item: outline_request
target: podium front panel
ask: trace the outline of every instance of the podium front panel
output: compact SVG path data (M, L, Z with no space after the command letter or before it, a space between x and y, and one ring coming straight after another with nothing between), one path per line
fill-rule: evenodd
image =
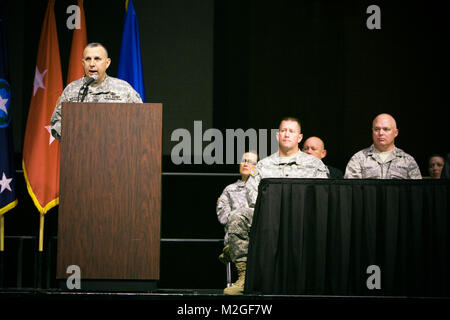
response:
M68 278L67 267L71 265L77 265L81 271L81 279L109 279L140 280L159 279L160 237L161 193L162 110L162 104L83 103L64 103L62 110L61 166L60 187L60 203L58 215L58 241L57 278Z

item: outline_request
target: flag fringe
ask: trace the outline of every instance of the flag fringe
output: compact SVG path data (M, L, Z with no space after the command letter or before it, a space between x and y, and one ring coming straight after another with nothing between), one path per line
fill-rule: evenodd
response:
M3 214L17 206L18 202L17 198L16 200L15 200L7 205L1 208L0 209L0 215L4 215Z

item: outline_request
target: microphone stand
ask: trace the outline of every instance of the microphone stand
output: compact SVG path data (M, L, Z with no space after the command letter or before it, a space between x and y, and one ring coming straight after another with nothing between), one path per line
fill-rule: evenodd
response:
M97 81L97 77L95 76L92 77L86 81L80 89L78 95L77 101L79 102L83 102L87 94L89 85L96 81ZM81 95L81 100L80 98Z

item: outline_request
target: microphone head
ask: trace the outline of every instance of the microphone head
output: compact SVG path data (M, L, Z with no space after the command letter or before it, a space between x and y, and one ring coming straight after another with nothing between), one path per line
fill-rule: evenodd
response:
M89 80L88 78L82 87L83 88L87 87L98 80L98 76L96 75L91 75L93 76L89 76Z

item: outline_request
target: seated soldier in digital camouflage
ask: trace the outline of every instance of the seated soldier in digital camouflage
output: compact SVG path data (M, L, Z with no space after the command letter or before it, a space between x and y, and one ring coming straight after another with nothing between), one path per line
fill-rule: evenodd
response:
M227 186L223 191L217 202L216 212L219 222L225 227L228 221L229 216L235 213L239 208L247 208L249 207L247 199L245 185L248 179L250 173L254 168L257 163L258 157L255 152L247 152L242 157L239 169L241 177L239 180L234 183ZM228 235L225 228L224 247L223 253L219 256L219 260L225 264L230 263L229 255Z
M396 147L394 143L399 131L397 127L395 119L389 114L380 114L373 120L372 127L372 136L373 144L369 147L358 152L351 158L347 165L344 177L348 179L354 178L359 179L422 179L420 170L414 158L402 150Z
M229 216L226 226L228 235L229 253L230 259L236 267L238 274L238 280L231 286L224 289L224 294L233 295L243 294L245 282L246 267L250 229L252 224L253 212L257 196L259 182L264 178L328 178L329 171L320 159L300 151L299 144L302 139L301 126L298 119L289 117L282 120L279 126L279 130L277 136L279 147L277 152L259 161L253 171L250 175L246 184L246 188L248 203L249 207L237 209L234 214Z

